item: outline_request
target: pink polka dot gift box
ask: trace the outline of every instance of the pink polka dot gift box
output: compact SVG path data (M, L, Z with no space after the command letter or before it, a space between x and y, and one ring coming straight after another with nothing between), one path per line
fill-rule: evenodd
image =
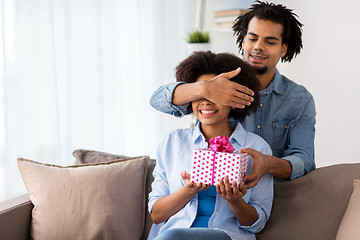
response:
M236 152L229 141L228 137L220 136L209 140L211 144L209 149L194 150L192 155L192 159L191 176L190 181L194 183L203 183L211 185L215 185L219 183L227 175L231 184L234 180L238 184L243 182L243 178L246 174L248 161L248 154L246 153Z

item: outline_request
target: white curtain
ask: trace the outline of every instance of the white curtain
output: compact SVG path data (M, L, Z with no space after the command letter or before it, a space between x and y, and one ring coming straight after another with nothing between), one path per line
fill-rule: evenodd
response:
M73 164L72 150L83 148L132 156L139 155L155 156L156 147L164 133L174 128L181 127L184 122L157 112L150 107L149 100L152 93L159 85L174 80L174 66L187 55L184 36L190 23L192 13L187 12L189 1L143 0L133 1L114 0L1 0L0 37L0 200L13 196L25 191L16 163L18 156L42 162L64 165Z

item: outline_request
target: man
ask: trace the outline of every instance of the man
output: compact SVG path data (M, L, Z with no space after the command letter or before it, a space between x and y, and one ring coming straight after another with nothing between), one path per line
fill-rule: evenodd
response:
M280 179L292 179L302 176L315 168L314 155L315 120L315 104L312 95L302 86L298 85L279 73L276 66L280 59L285 62L290 62L300 51L302 47L301 30L302 24L296 19L296 15L289 9L284 6L257 1L245 15L238 17L233 28L237 37L237 42L245 60L257 70L257 76L261 85L261 100L259 110L254 114L246 117L242 124L246 130L256 133L265 139L272 148L273 156L262 154L250 148L243 149L253 158L253 173L244 179L248 188L254 187L265 173L269 173ZM151 105L158 110L180 117L189 112L188 103L198 99L205 98L217 104L230 106L234 108L243 108L251 104L253 92L241 85L228 80L238 74L242 69L237 69L231 72L221 74L208 81L187 84L173 83L160 87L152 96Z

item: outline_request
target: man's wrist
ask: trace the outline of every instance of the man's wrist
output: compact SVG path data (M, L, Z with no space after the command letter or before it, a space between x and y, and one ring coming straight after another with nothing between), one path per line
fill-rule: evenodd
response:
M267 163L265 167L267 173L268 173L278 178L283 179L289 179L291 175L292 171L292 167L290 162L284 159L269 155L265 155L267 159L266 160L265 162Z

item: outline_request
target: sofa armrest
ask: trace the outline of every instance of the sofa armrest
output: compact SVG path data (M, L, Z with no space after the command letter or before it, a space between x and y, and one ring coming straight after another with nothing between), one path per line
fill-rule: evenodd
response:
M28 194L25 194L18 197L0 203L0 239L28 240L30 235L29 234L31 220L31 216L33 205L30 200Z

